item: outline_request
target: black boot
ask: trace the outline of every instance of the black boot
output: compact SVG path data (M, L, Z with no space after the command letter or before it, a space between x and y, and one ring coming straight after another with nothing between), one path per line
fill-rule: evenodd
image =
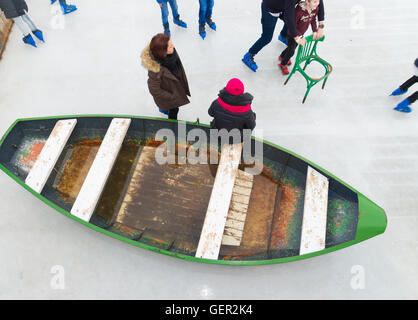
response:
M206 35L205 27L205 23L201 23L199 26L199 35L203 38L201 39L205 39Z

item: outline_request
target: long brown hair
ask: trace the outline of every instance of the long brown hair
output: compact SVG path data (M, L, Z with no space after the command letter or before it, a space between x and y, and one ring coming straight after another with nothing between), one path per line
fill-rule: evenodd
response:
M166 58L168 45L170 38L167 34L159 33L152 38L150 45L150 50L153 56L158 59L160 60L164 60Z

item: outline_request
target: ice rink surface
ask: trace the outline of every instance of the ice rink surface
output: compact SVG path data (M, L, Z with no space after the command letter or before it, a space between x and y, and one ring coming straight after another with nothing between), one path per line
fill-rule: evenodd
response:
M255 57L260 70L253 74L240 60L261 33L260 0L216 0L213 17L218 31L208 30L204 42L198 35L198 0L178 0L180 17L188 23L188 29L181 29L170 22L173 41L181 57L188 76L192 96L191 104L180 109L179 119L209 123L208 107L231 77L239 77L244 83L247 91L254 95L253 108L257 114L257 129L263 129L263 138L295 152L331 172L384 208L388 217L388 228L384 234L357 245L319 257L292 263L253 267L218 266L184 261L132 246L101 234L63 216L33 196L3 173L0 174L0 256L0 299L47 299L418 299L418 103L411 114L399 113L392 108L405 97L388 97L390 93L415 72L413 61L418 57L418 1L370 0L366 1L326 0L326 41L320 44L318 53L335 67L324 91L319 86L313 87L305 105L300 104L307 84L297 73L286 86L277 66L277 57L285 46L276 40L282 24L278 22L272 43ZM160 117L146 86L147 72L140 65L140 53L154 34L162 31L159 7L155 0L73 0L80 10L64 17L49 5L50 0L28 0L30 16L44 33L46 42L36 49L23 44L19 30L14 27L0 65L0 131L2 135L17 118L78 114L122 114ZM53 287L56 266L65 272L65 288L61 290ZM362 289L357 281L364 274Z

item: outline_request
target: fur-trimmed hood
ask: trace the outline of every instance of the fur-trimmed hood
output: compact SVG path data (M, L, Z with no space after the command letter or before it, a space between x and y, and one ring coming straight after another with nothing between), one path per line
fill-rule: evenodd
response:
M148 44L146 48L142 51L141 56L141 63L143 67L149 71L157 73L159 73L161 69L161 65L154 59L150 50L150 44Z

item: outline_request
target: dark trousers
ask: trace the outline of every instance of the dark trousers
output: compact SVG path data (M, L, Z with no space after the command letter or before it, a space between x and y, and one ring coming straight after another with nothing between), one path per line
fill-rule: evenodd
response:
M271 42L276 24L278 19L277 17L274 17L267 11L262 2L261 6L261 10L262 16L261 20L262 28L262 34L261 36L254 44L249 50L250 54L255 55L265 46L269 43Z
M169 111L168 119L173 119L177 120L177 117L179 110L178 106L177 108L171 109Z
M273 37L274 32L275 28L278 18L273 16L267 11L262 2L261 7L261 12L262 16L261 20L262 28L262 33L261 37L257 40L249 50L250 54L255 55L265 46L270 43ZM283 28L280 33L285 39L287 36L287 28L285 24Z
M287 38L288 34L288 29L285 23L284 23L283 27L280 33L281 36L285 39ZM284 21L282 16L282 14L279 18Z
M400 86L401 90L405 92L406 91L414 84L418 82L418 76L415 75L413 76ZM418 91L415 92L415 93L408 97L408 99L410 103L414 103L418 98Z
M287 65L288 62L294 54L296 49L298 46L297 42L291 37L288 37L288 47L282 52L280 56L282 59L281 63L283 66Z

